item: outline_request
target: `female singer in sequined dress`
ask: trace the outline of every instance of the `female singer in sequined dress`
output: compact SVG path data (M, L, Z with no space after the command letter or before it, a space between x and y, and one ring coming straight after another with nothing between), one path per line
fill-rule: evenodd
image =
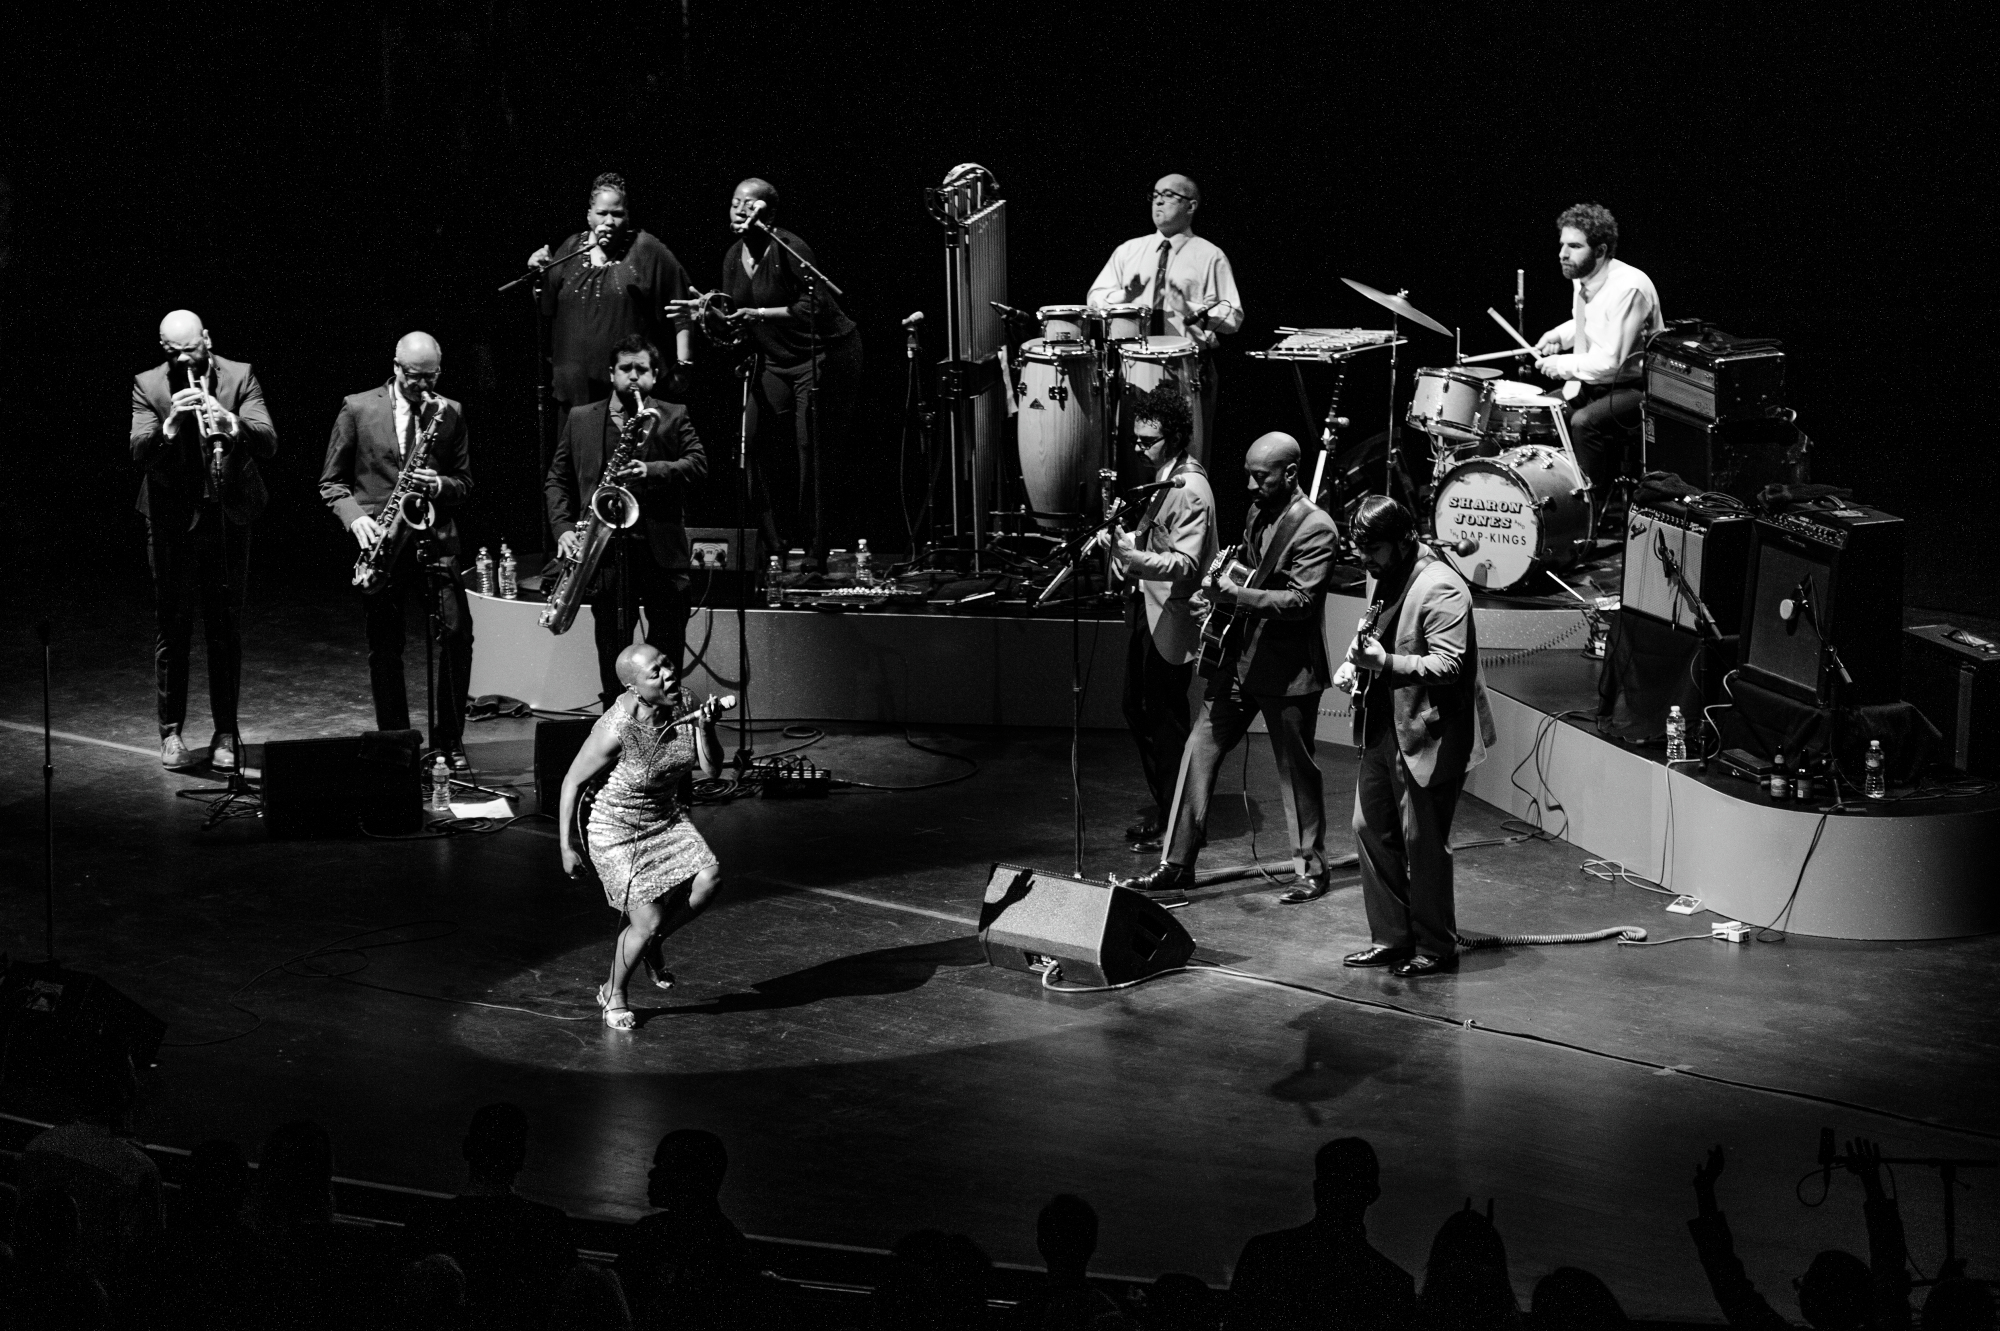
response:
M587 833L591 861L602 881L609 904L624 913L626 923L616 939L609 977L596 996L608 1027L630 1030L637 1023L626 993L631 969L644 962L658 988L670 987L672 978L659 959L662 942L705 910L720 884L720 862L693 825L677 794L682 777L697 767L709 778L720 774L721 747L713 724L719 701L711 697L696 717L675 726L671 720L696 708L695 699L680 686L672 664L649 644L627 647L617 658L616 671L628 688L600 718L564 778L560 809L561 860L565 874L574 877L582 865L574 817L581 788L607 770L611 771L592 809Z

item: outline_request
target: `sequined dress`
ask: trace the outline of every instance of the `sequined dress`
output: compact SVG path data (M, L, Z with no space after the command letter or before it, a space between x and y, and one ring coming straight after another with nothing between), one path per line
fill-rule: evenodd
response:
M719 860L689 820L688 811L675 796L681 777L699 764L693 723L661 732L625 704L615 708L608 721L620 743L620 758L592 808L587 834L591 860L601 879L610 905L623 911L632 903L651 903ZM678 715L692 709L697 701L685 691L677 691L665 700L661 716Z

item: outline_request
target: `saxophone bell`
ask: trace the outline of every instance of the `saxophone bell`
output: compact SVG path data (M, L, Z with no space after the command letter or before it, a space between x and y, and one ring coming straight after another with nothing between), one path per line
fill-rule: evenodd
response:
M590 505L593 516L606 526L621 530L629 529L636 524L640 516L639 504L635 496L623 486L607 483L600 485L592 495Z

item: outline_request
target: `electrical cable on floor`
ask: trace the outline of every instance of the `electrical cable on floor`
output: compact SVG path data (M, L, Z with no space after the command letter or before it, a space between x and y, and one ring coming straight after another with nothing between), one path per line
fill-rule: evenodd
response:
M1775 934L1778 941L1788 941L1788 933L1778 927L1780 921L1788 921L1803 883L1803 879L1828 823L1830 815L1821 813L1808 846L1800 864L1794 885L1782 906L1770 923L1756 929L1752 935L1758 942L1769 942L1765 934Z
M522 1007L406 990L350 978L368 965L367 953L372 949L434 941L455 935L461 927L455 920L427 919L356 931L264 968L230 992L224 1001L227 1006L252 1019L252 1025L243 1030L212 1039L195 1041L162 1041L162 1048L202 1048L233 1042L256 1032L265 1022L263 1015L237 1001L269 975L281 972L303 978L333 979L385 992L444 1003L516 1012L558 1022L579 1022L593 1020L589 1016L567 1017ZM311 969L313 960L351 952L363 958L360 965L349 971L335 973ZM391 939L361 946L349 946L360 938L432 926L444 926L441 930L411 938Z
M968 770L957 775L934 781L912 785L894 786L849 779L838 781L841 787L888 792L911 792L932 789L957 783L977 775L982 770L977 760L967 756L925 746L915 741L906 724L904 732L905 743L922 752L968 764Z

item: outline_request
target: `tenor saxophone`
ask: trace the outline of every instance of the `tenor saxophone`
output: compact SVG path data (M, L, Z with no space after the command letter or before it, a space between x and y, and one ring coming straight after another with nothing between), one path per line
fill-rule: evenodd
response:
M575 560L558 557L560 570L539 618L539 623L557 636L569 630L613 535L638 523L641 508L631 491L609 479L640 455L657 412L653 407L643 406L622 426L620 436L604 469L602 480L590 496L588 516L582 528L582 546Z
M395 485L379 511L381 531L375 542L358 555L351 582L365 594L379 593L388 586L388 574L413 531L428 530L436 523L436 510L430 498L417 490L413 473L427 465L443 415L442 402L433 394L425 392L423 404L432 407L431 417L403 462Z

